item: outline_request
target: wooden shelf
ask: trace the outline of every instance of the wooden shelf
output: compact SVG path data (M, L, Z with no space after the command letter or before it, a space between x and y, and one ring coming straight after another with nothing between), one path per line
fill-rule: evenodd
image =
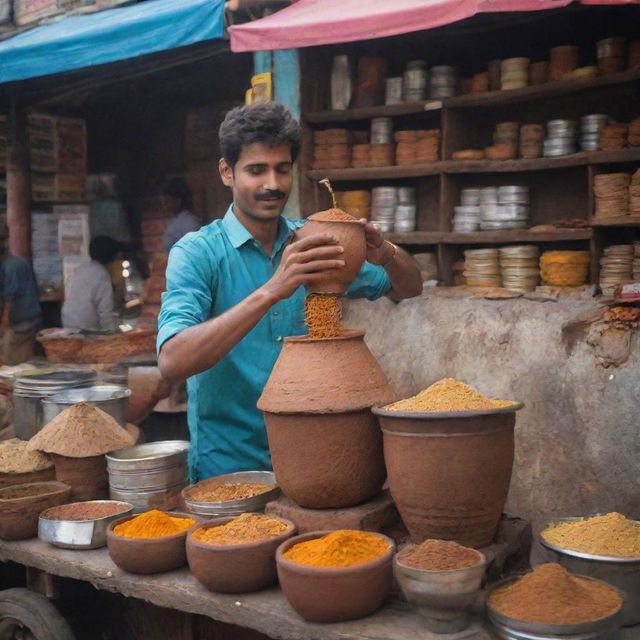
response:
M506 160L447 160L421 165L334 169L316 169L306 172L309 178L316 181L326 177L335 181L393 179L418 177L443 174L488 173L510 173L536 171L592 165L640 162L640 148L632 148L612 151L604 151L580 152L575 154L553 158L520 159Z
M607 218L590 218L590 224L595 227L622 227L626 226L633 227L640 226L640 216L623 216Z
M418 231L411 233L388 233L384 234L385 239L398 244L410 245L443 244L455 245L462 244L495 244L519 242L555 242L589 240L592 236L592 229L558 229L554 231L538 232L526 230L482 231L466 233L427 231Z
M310 123L320 123L343 122L347 121L369 119L377 117L388 117L417 114L428 112L439 111L443 104L442 100L426 100L428 101L410 102L394 105L384 105L336 111L330 110L310 113L304 116L305 120Z
M570 79L529 86L518 89L493 91L476 94L468 94L454 97L443 100L443 106L449 108L486 107L498 105L518 103L567 95L598 88L624 84L640 80L640 69L631 69L625 71L600 77L584 79Z

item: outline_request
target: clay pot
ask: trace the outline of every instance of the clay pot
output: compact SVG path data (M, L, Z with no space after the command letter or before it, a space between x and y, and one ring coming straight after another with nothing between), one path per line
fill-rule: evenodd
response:
M233 545L211 544L198 541L193 538L193 532L199 528L208 528L223 525L236 517L232 516L208 521L193 529L187 534L186 550L189 566L196 579L210 591L224 593L244 593L264 589L277 583L277 576L275 554L279 545L294 534L296 530L294 523L282 518L276 518L288 526L287 530L278 536L251 543Z
M198 523L190 529L174 535L148 539L144 538L129 538L117 535L113 530L116 526L135 517L134 514L111 522L107 530L107 545L110 557L117 566L127 572L137 574L150 574L170 571L181 567L186 564L186 549L185 544L187 533L197 528ZM181 517L176 513L169 513L173 517Z
M392 560L396 544L389 538L380 534L376 534L386 539L390 546L389 552L371 561L345 568L331 568L307 566L287 560L283 555L287 550L296 544L323 536L330 532L313 532L294 537L282 543L276 553L276 558L279 582L287 599L296 612L306 620L312 622L336 622L357 619L370 615L382 605L390 593L392 580Z
M55 467L56 480L72 486L72 501L83 501L105 499L109 498L108 485L108 477L106 459L104 455L81 458L74 458L55 454L51 454Z
M339 245L344 248L344 253L337 257L345 261L345 266L329 271L321 278L307 286L312 293L343 294L356 277L365 261L366 253L365 228L355 219L351 221L326 221L314 219L316 216L327 212L321 212L310 217L304 226L296 231L296 236L301 238L320 233L328 233L335 237Z
M273 466L279 486L288 497L301 506L309 508L341 508L353 506L374 496L380 491L385 478L381 436L377 420L369 410L372 405L393 402L395 395L380 367L363 340L364 332L347 330L342 336L330 339L312 339L305 337L288 337L257 405L264 413Z
M419 543L428 538L452 540L466 546L478 548L491 544L497 529L508 493L514 457L514 437L515 411L522 408L520 403L512 408L489 411L442 413L406 413L374 408L373 412L380 418L384 441L384 452L391 494L414 543Z
M52 481L48 482L29 483L22 485L14 485L0 489L0 538L7 540L20 540L35 537L38 531L38 518L40 513L46 509L66 503L70 500L71 492L71 487L61 482ZM29 487L41 487L44 492L36 495L17 498L4 498L15 491Z

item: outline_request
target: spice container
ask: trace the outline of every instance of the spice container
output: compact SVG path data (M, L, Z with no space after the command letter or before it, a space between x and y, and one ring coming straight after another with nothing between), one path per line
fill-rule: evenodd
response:
M387 78L385 88L385 105L393 105L403 103L403 77L393 77L391 78Z
M395 210L397 203L397 187L386 187L376 187L371 190L372 198L371 221L383 232L389 232L393 231L395 215Z
M598 150L601 131L607 124L609 119L606 114L591 114L582 117L580 121L580 146L582 150L591 151Z
M613 245L605 248L600 263L600 286L601 290L604 295L613 295L616 286L627 283L632 281L634 253L634 246L630 244L625 245Z
M518 57L501 60L501 89L505 90L521 88L527 86L528 81L530 58Z
M247 471L221 475L207 479L183 489L182 494L186 507L190 512L202 515L217 516L229 516L249 512L262 511L267 503L276 498L280 492L273 472L265 471ZM226 485L262 485L268 489L247 497L215 501L215 490ZM210 493L214 499L208 500L202 499L202 495Z
M393 122L391 118L385 117L371 119L371 132L370 141L372 145L379 144L391 144L393 141Z
M541 533L540 543L555 554L557 561L570 572L601 579L620 590L624 596L625 602L622 611L622 625L632 625L640 623L640 552L633 555L612 555L612 551L622 551L624 542L631 548L637 549L640 538L640 522L627 519L619 514L614 513L590 518L565 518L549 524ZM591 547L604 544L611 552L598 554L568 548L571 540L580 541L580 535L584 536ZM554 538L548 540L544 535L561 525L566 541L562 543L556 542ZM637 533L632 529L637 527Z
M442 65L433 67L429 70L428 93L430 99L440 99L455 96L456 92L456 68L451 66Z
M463 205L454 207L455 214L452 221L453 225L453 231L458 232L471 232L479 230L481 215L481 210L479 206L468 206Z
M409 63L403 75L402 99L406 102L423 101L426 97L427 79L426 64L422 61L414 61Z
M485 556L480 552L460 546L455 543L438 540L428 540L418 546L412 546L404 549L394 557L394 574L406 598L424 620L426 628L436 633L454 633L462 631L470 625L470 611L478 593L487 563ZM409 554L422 549L428 553L428 562L417 563ZM429 568L439 566L447 568Z
M280 544L295 534L296 530L295 526L291 521L281 518L246 514L237 518L223 518L207 521L188 533L186 543L187 560L191 571L199 582L210 591L224 593L243 593L255 591L269 587L277 582L277 573L275 557L276 551ZM224 543L206 539L207 534L213 529L220 530L225 528L230 530Z
M547 137L544 141L544 157L554 157L572 154L577 152L576 127L575 121L562 119L555 119L547 122Z
M42 541L47 542L57 547L71 549L96 549L106 545L106 534L107 528L110 523L127 515L133 511L133 507L130 503L110 500L98 500L68 504L47 509L40 513L38 524L38 536Z
M333 62L331 74L331 110L346 110L351 102L352 92L352 77L349 58L347 55L338 55L333 57Z

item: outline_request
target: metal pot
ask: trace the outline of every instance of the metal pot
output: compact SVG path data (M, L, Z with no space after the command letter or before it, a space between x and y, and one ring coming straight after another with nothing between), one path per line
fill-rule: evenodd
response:
M71 389L60 392L42 400L44 420L45 425L63 411L73 405L82 402L87 402L104 411L111 416L122 426L126 426L127 404L131 391L125 387L120 385L101 384L78 389Z

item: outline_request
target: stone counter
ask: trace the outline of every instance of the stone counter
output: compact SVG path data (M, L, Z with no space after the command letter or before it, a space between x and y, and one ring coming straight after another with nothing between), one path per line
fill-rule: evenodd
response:
M607 368L598 363L596 348L587 343L592 321L600 316L605 306L586 289L566 295L490 300L453 288L426 290L422 296L396 304L384 298L374 303L362 300L346 302L344 325L366 329L366 341L398 392L407 397L444 377L455 377L474 386L487 395L522 400L526 406L518 415L516 431L516 460L507 510L511 515L539 522L549 517L586 514L615 510L640 518L640 354L637 331L628 332L629 354L625 363ZM608 344L608 351L619 349L617 345Z

